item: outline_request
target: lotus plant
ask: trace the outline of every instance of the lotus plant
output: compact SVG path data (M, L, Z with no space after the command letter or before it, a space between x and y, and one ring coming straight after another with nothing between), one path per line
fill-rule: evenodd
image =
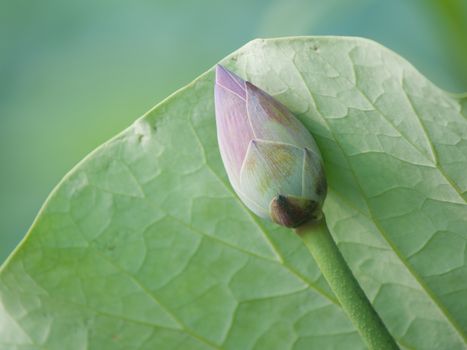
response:
M321 156L315 141L312 136L299 120L295 118L288 109L272 97L251 83L242 79L219 64L216 69L215 100L217 132L220 151L224 165L233 188L245 205L260 217L272 219L276 223L289 227L296 227L306 222L321 218L321 209L326 193L326 185Z
M398 349L397 345L362 290L342 256L329 231L322 210L323 203L326 193L326 183L321 155L312 136L300 121L294 117L288 109L272 97L251 83L242 79L219 64L216 69L215 98L216 121L219 147L222 159L232 187L246 206L260 217L271 219L281 225L294 228L311 253L342 307L361 334L370 349Z

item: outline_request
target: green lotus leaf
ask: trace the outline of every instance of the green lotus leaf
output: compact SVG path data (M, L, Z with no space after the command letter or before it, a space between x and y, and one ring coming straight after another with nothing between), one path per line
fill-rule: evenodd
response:
M339 305L300 239L291 231L257 218L247 210L229 186L217 146L213 100L214 70L209 71L164 101L120 134L94 151L65 177L49 197L24 240L2 266L0 273L0 349L322 349L331 348L362 349L364 344ZM466 264L467 212L467 141L466 96L454 96L436 87L399 56L372 41L357 38L305 37L253 41L223 60L222 64L275 97L300 119L314 137L322 153L329 186L324 210L331 232L358 281L400 346L407 349L464 349L467 337L467 268Z

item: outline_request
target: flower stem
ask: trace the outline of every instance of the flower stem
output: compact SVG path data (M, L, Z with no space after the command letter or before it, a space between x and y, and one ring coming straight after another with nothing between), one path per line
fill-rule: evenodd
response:
M301 237L317 263L324 276L337 298L345 312L359 332L369 348L377 350L398 349L396 342L390 334L367 298L342 256L327 227L324 216L322 220L316 223L308 223L296 228L297 234Z

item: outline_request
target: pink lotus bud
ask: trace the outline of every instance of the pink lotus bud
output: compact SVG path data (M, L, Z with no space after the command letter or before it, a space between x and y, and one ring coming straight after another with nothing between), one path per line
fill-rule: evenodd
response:
M272 219L276 223L289 227L296 227L306 222L321 219L321 209L326 193L326 184L320 152L312 136L299 120L295 118L287 108L265 92L249 82L242 79L219 64L216 68L215 101L216 119L218 140L221 156L230 181L235 191L247 207L260 217Z

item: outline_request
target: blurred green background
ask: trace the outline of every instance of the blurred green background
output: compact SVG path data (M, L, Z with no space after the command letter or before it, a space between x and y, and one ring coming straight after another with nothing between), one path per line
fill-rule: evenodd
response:
M212 0L186 1L81 1L47 0L38 1L2 0L0 6L0 261L4 260L24 235L48 194L69 169L94 148L124 128L167 95L188 83L223 57L255 37L306 35L351 35L371 38L396 51L410 61L424 74L442 88L455 92L467 91L467 0L394 0L390 1L370 0L345 1L335 0L216 1Z

